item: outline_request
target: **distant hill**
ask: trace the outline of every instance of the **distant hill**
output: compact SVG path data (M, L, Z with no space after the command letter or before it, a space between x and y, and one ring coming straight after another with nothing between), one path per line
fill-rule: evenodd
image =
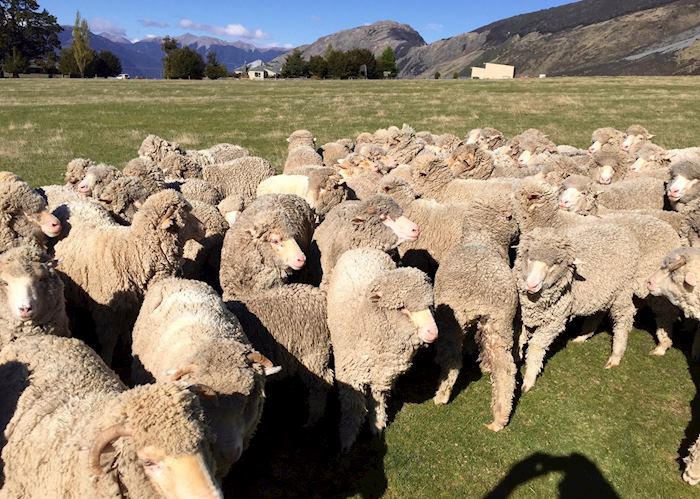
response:
M470 67L492 62L514 65L519 76L535 76L541 73L552 75L668 75L700 74L700 0L584 0L577 2L505 19L459 35L427 44L411 26L390 21L384 21L327 35L310 44L299 47L305 58L322 53L330 43L335 49L367 48L378 54L387 46L395 47L400 78L431 77L436 71L450 76L455 72L463 76L470 76ZM270 63L281 67L286 56L279 56Z
M158 78L162 77L162 60L164 54L161 48L161 38L149 38L135 42L130 41L123 37L106 33L99 34L90 33L90 40L92 48L97 51L108 50L114 53L120 58L124 72L129 74L133 77ZM209 37L199 37L188 33L175 38L181 46L189 46L204 56L211 50L215 52L219 61L226 66L229 71L248 62L259 59L266 62L282 54L286 53L288 49L280 48L260 48L248 43L238 41L231 42ZM63 47L71 46L72 40L72 26L63 26L64 30L58 35Z

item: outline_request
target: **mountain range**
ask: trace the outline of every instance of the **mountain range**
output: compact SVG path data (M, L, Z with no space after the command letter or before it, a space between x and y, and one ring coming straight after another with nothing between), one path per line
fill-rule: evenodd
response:
M675 75L700 74L700 0L584 0L505 19L468 32L428 44L417 31L408 25L388 20L333 33L298 48L306 59L323 53L329 45L338 50L365 48L378 55L389 45L395 50L400 78L431 78L436 71L449 78L454 74L470 76L470 67L490 62L514 65L518 76L534 76L543 73L553 76L564 75ZM160 78L163 53L160 47L161 38L150 38L132 43L123 37L102 33L91 38L93 48L110 50L120 57L125 72L151 78ZM216 52L218 59L230 70L257 59L268 62L271 67L281 69L289 49L279 48L260 48L250 44L184 34L176 38L180 44L190 46L203 55L210 50ZM70 44L70 28L66 27L60 38L64 46Z
M108 33L95 34L90 32L90 44L95 51L106 50L113 52L121 60L123 72L128 73L131 77L162 78L162 61L164 53L161 47L162 38L152 37L133 42L121 36ZM262 48L240 41L226 41L211 37L201 37L186 33L175 38L180 46L189 46L205 57L208 51L214 51L219 62L225 65L229 71L258 59L268 61L282 54L286 53L289 49L277 47L271 48ZM71 46L72 40L72 27L63 25L63 31L58 35L63 47Z

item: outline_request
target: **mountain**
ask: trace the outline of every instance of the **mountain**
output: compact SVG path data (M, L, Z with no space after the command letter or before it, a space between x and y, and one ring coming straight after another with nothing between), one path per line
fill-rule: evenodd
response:
M410 26L392 21L387 20L338 32L322 37L310 44L298 47L304 57L308 60L311 56L322 55L330 44L334 49L346 51L355 48L368 49L378 56L388 46L393 48L398 58L404 56L413 48L426 46L426 42L419 33ZM272 67L279 68L283 65L286 55L282 55L269 62Z
M298 47L306 58L323 53L330 43L337 49L367 48L378 54L388 45L396 50L400 78L430 78L437 71L444 75L458 74L469 77L471 66L479 66L488 61L514 65L518 76L535 76L542 73L550 75L665 75L700 74L700 0L585 0L565 5L505 19L459 35L427 44L412 27L389 20L338 32L321 38L311 44ZM286 56L280 56L269 63L280 68Z
M428 77L438 70L443 74L458 73L469 76L471 67L491 62L515 65L518 76L534 76L541 73L552 75L655 75L700 74L700 0L586 0L506 19L458 36L413 49L399 61L400 77Z
M106 50L111 51L120 58L124 72L129 74L133 77L158 78L162 77L162 61L164 54L161 48L162 39L157 37L147 38L143 40L132 42L121 36L108 33L95 34L90 32L90 44L95 51ZM199 37L188 33L175 37L180 46L187 46L204 56L210 51L214 51L220 63L224 64L229 71L257 58L266 62L287 52L288 49L278 47L268 48L260 48L248 43L238 41L232 42L210 37ZM63 47L71 46L72 40L72 27L63 25L63 31L58 35Z

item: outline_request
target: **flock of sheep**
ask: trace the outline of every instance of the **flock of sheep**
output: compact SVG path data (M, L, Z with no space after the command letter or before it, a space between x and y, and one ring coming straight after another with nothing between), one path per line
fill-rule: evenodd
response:
M341 451L349 451L366 419L373 433L381 433L387 424L386 402L398 377L409 369L416 351L432 343L441 373L434 403L447 404L462 365L465 342L475 343L481 368L490 375L492 387L490 430L499 431L509 423L516 384L516 363L524 359L523 393L533 388L548 348L574 317L586 317L576 342L590 338L608 315L614 339L607 369L621 363L636 310L648 306L654 312L658 345L651 353L662 356L671 345L671 329L680 315L700 320L700 148L664 150L643 127L595 130L589 150L557 145L534 128L508 140L495 128L474 129L464 138L416 131L404 124L317 147L312 133L301 129L291 133L283 175L239 145L219 144L204 150L189 150L150 134L123 170L81 158L69 162L63 186L32 188L14 173L0 172L0 419L4 425L1 497L221 497L220 482L248 446L263 411L266 381L296 375L306 387L309 426L324 416L329 391L335 384L340 404L339 436ZM690 484L700 483L700 439L690 450L683 478ZM696 336L692 355L700 357L700 339Z

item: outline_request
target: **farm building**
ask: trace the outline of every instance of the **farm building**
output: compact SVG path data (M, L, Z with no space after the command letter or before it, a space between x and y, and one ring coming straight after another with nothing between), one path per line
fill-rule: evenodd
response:
M252 80L262 80L270 78L278 78L278 73L273 68L265 63L261 60L256 60L241 67L235 69L234 74L239 77L245 75Z
M515 67L510 65L506 65L490 63L486 63L484 68L476 67L472 67L472 71L471 75L472 79L514 79Z

